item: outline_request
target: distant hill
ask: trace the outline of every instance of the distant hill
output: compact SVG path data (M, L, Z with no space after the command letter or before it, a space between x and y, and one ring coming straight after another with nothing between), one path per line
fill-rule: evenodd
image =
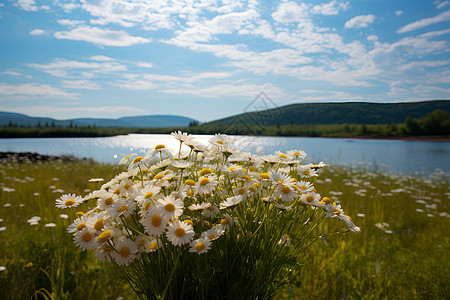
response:
M12 125L21 127L52 126L61 126L65 127L69 126L114 127L157 127L161 128L166 127L183 127L188 126L192 122L198 122L191 118L181 116L169 115L157 115L141 116L125 117L116 119L98 118L80 118L64 120L58 120L50 118L31 117L23 114L4 112L0 112L0 126L5 126Z
M450 114L450 100L436 100L431 101L400 103L374 103L358 102L336 103L304 103L294 104L272 109L245 113L213 121L205 124L218 125L254 124L267 126L282 125L342 124L378 124L403 123L408 116L414 118L420 118L424 117L429 113L437 109L443 110Z

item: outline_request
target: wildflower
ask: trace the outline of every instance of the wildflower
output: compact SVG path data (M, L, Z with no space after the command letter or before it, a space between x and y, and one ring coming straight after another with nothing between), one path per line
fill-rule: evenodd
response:
M108 207L107 211L110 216L114 218L120 217L122 216L126 218L132 214L136 206L136 202L128 200L125 198L119 198L118 200L113 203L110 207Z
M113 255L114 251L112 247L106 243L103 243L96 247L94 255L100 262L111 262L112 260L111 256Z
M187 143L192 141L193 139L193 137L189 134L185 132L178 131L176 132L172 132L171 135L175 138L181 142Z
M211 144L219 147L224 146L229 146L234 140L234 139L225 134L215 134L214 136L209 139L209 143L211 143Z
M64 194L66 195L62 195L59 199L56 200L56 207L58 208L62 208L62 209L75 207L82 203L83 199L81 196L77 196L73 194Z
M302 180L298 182L297 185L301 192L304 193L312 191L314 187L312 183L304 180Z
M298 194L298 192L292 187L288 185L283 184L279 184L275 187L274 192L274 197L276 198L280 197L282 201L290 201L296 198Z
M201 237L206 237L208 238L212 241L218 239L225 231L225 230L222 225L219 224L210 229L206 231L201 234Z
M129 162L130 162L130 158L138 154L134 153L133 153L131 154L126 156L121 159L119 163L121 165L123 165Z
M290 157L290 159L296 159L301 161L303 159L308 155L303 151L301 150L291 150L287 152L288 157Z
M162 210L162 214L164 218L166 218L174 220L180 216L183 212L184 204L182 200L180 199L175 199L175 197L171 195L167 196L162 199L158 200L158 204L163 208Z
M349 229L350 230L354 232L359 232L361 231L359 227L355 226L355 225L350 217L346 215L342 214L341 214L337 216L339 219L345 222Z
M113 253L113 257L117 264L120 265L129 265L136 257L138 250L137 246L133 241L129 239L124 237L125 238L120 239L115 246L116 252Z
M89 249L94 249L98 246L97 241L95 237L95 231L89 228L85 227L81 231L77 231L74 236L74 241L76 245L80 247L83 251Z
M144 227L146 233L152 236L160 236L165 230L166 226L169 222L168 219L163 216L163 208L161 207L156 207L158 208L151 209L147 215L140 220L140 222Z
M320 195L312 191L301 195L300 198L300 200L306 204L313 205L317 205L320 203L321 199Z
M192 243L191 241L191 243L189 251L192 252L199 254L205 253L206 252L211 249L211 243L212 243L210 239L206 237L205 237L194 240Z
M219 211L219 209L214 205L210 203L205 203L201 206L203 206L202 216L203 215L208 218L215 218L215 217Z
M314 177L318 176L317 171L313 169L312 170L310 165L299 165L297 169L298 174L303 178Z
M211 177L204 177L200 178L198 182L195 185L195 189L197 194L201 194L205 195L207 194L211 194L213 190L214 190L218 183L215 179L215 177L213 176Z
M240 195L236 196L234 196L226 198L226 200L221 202L219 205L220 207L220 209L224 209L229 208L235 206L240 203L243 199L244 198Z
M169 241L175 246L181 246L181 245L189 243L192 239L194 235L194 231L192 225L189 224L185 222L180 221L176 221L169 224L167 228L166 235Z

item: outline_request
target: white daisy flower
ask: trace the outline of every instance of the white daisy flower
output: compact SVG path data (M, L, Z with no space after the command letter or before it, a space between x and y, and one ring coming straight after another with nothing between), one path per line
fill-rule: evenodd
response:
M120 160L119 165L122 165L127 164L131 162L130 158L138 154L134 153L131 153L133 154L130 154L124 157Z
M230 226L232 226L238 221L230 215L226 213L226 215L225 213L219 223L222 229L226 231L229 231Z
M210 239L212 241L218 239L225 231L225 229L219 224L220 225L216 225L212 228L206 231L201 234L201 237L205 237Z
M225 134L215 134L214 136L209 139L209 143L213 144L211 145L220 146L229 145L235 140L229 136Z
M117 264L120 265L128 265L134 261L138 252L138 248L136 244L131 240L127 238L123 238L119 240L118 240L116 244L115 245L116 252L113 253L113 257Z
M197 183L194 185L196 194L202 194L204 195L211 194L217 185L218 183L215 179L216 177L214 176L209 177L201 177Z
M210 239L206 237L205 237L194 240L195 241L191 242L189 252L200 254L204 253L211 249L211 245L212 243Z
M326 211L325 216L328 217L337 217L342 214L344 214L340 204L336 205L335 203L329 203L331 204L326 204L324 207Z
M104 190L101 191L103 192L98 194L97 204L99 208L103 210L107 210L112 204L120 198L118 195L111 192L108 192Z
M58 208L62 208L62 209L75 207L79 205L83 202L83 198L81 196L77 196L74 194L64 194L66 195L62 195L59 199L56 200L56 205L54 205Z
M162 161L168 158L171 160L173 159L173 155L172 154L163 144L159 144L157 145L156 145L154 150L150 150L145 154L145 158L147 159L151 159L155 158L158 160Z
M311 165L299 165L297 169L297 171L300 176L300 177L305 178L313 177L317 177L318 175L317 171L311 168Z
M303 160L307 155L303 150L289 150L287 153L287 154L290 158L291 159Z
M87 227L86 227L81 230L82 231L77 231L74 236L74 243L84 251L84 250L91 249L95 249L98 245L97 241L95 237L95 232L94 230Z
M178 132L172 132L171 134L173 137L181 142L187 143L187 142L191 141L193 137L189 134L186 132L176 131Z
M162 213L163 217L166 218L174 220L178 218L183 212L184 204L182 199L175 199L175 197L171 195L158 200L158 204L163 208Z
M111 258L114 253L114 252L113 248L106 243L102 243L104 244L99 245L95 250L94 256L101 262L104 263L108 263L112 261L112 258Z
M205 203L201 206L203 206L202 215L203 215L208 218L215 218L215 217L219 211L219 209L214 205L210 203Z
M290 201L294 199L298 196L298 192L291 186L283 184L279 184L275 187L274 192L274 197L276 198L280 197L282 201Z
M142 189L140 189L139 193L135 199L141 206L148 202L153 200L155 196L157 196L159 193L161 189L159 186L147 185Z
M125 218L129 216L133 213L136 206L136 202L127 200L128 199L123 198L119 198L118 200L113 203L110 207L108 207L107 211L110 216L114 218L121 217L121 216L125 217Z
M187 222L179 221L174 221L176 222L169 223L166 233L166 235L169 241L175 246L181 246L181 245L189 243L192 239L194 235L194 231L192 225L188 224Z
M90 225L92 224L87 221L89 220L88 216L84 215L82 215L73 221L73 223L68 226L67 231L70 233L75 233L78 231L80 231L87 227L89 223ZM92 229L92 226L90 226L90 229Z
M349 229L354 232L359 232L362 230L354 224L352 220L349 216L343 214L343 213L338 215L336 217L345 222Z
M301 195L300 198L300 200L306 204L313 205L317 205L319 204L321 200L321 196L319 194L312 191Z
M313 184L310 182L303 180L301 180L296 184L300 191L300 192L305 193L312 191L314 188Z
M224 209L235 206L236 205L240 203L243 199L244 198L240 195L236 195L238 196L234 196L226 198L226 200L222 201L219 205L220 209Z
M165 230L168 223L168 219L163 216L163 208L161 207L157 207L159 208L154 208L149 211L147 215L140 220L140 223L144 226L145 232L151 236L160 236Z

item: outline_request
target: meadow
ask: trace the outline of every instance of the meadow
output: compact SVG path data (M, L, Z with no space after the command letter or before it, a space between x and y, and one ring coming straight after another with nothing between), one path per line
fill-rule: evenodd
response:
M446 299L450 291L450 199L448 174L438 171L426 178L388 173L364 166L353 168L342 166L329 166L323 169L315 185L322 195L342 203L343 208L361 229L360 233L349 232L341 234L333 233L347 231L343 222L333 219L324 227L322 237L309 247L298 253L300 267L291 269L290 284L279 291L277 298L282 299ZM55 209L55 199L66 193L85 195L102 184L88 181L92 178L103 178L107 181L125 167L102 164L87 160L59 160L50 161L23 162L7 160L1 162L0 173L0 296L5 299L137 299L113 264L100 264L91 252L84 252L73 244L72 235L65 230L73 218L76 211Z

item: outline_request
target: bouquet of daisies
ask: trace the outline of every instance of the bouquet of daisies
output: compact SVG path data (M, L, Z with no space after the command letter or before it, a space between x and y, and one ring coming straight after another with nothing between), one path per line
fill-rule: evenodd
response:
M330 198L321 196L314 186L320 168L325 166L322 162L316 165L301 163L307 153L300 150L294 150L261 156L232 149L233 138L223 134L215 134L209 141L209 146L200 144L190 134L175 131L171 135L181 143L176 153L159 144L143 156L130 155L122 159L121 164L127 164L127 171L118 174L99 189L84 197L68 194L56 199L56 206L60 208L73 208L87 201L92 207L86 212L77 212L75 220L67 229L73 236L74 243L84 250L93 250L100 261L116 264L141 299L271 299L286 282L290 269L298 265L297 259L302 250L318 238L317 227L327 217L343 220L350 231L359 231L349 216L345 215L340 205L336 205Z

